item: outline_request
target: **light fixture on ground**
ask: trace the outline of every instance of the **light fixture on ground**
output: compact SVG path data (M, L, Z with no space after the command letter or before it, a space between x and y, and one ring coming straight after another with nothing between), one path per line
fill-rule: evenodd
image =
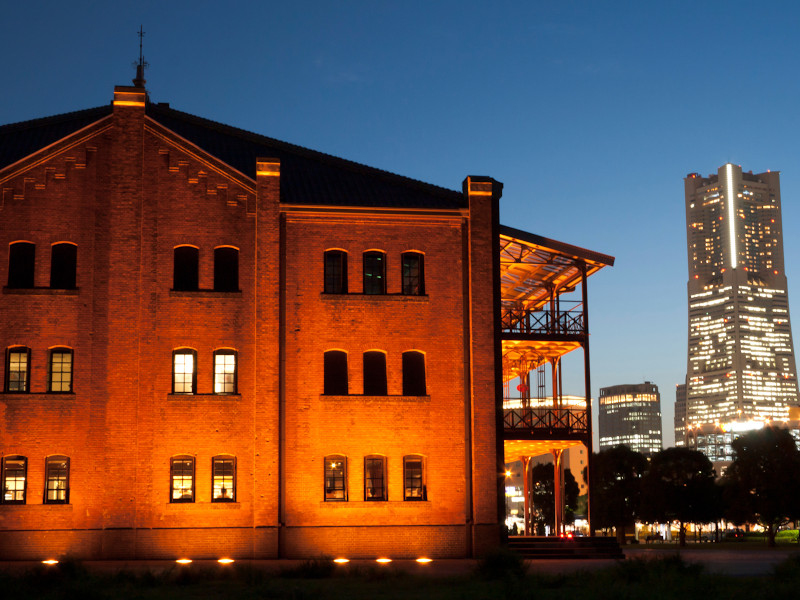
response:
M192 559L185 558L181 558L176 560L176 563L184 565L187 565L192 563Z
M224 565L231 564L235 562L234 559L228 558L219 558L217 562Z
M428 564L432 562L432 559L425 557L421 557L416 559L416 562L422 564Z
M346 558L337 558L333 560L334 563L341 564L346 564L350 562L350 560Z
M381 564L387 564L392 562L392 559L388 558L379 558L375 561Z
M59 561L55 559L48 559L42 561L42 564L49 565L55 565L59 563Z

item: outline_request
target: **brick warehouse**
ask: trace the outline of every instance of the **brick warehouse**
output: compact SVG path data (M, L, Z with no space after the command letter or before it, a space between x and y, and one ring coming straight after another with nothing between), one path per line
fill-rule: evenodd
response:
M36 559L67 554L85 558L261 558L342 555L350 557L471 557L499 543L502 517L504 347L502 342L500 240L512 232L498 223L502 184L485 177L466 177L462 192L451 191L202 119L149 101L143 86L115 88L112 105L0 127L0 253L0 282L0 342L4 349L0 419L2 494L0 501L0 559ZM582 251L583 278L614 259Z

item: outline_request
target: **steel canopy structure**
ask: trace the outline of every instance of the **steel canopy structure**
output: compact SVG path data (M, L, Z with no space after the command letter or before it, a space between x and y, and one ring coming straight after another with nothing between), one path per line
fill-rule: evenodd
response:
M566 448L584 444L591 455L592 422L591 424L587 278L603 268L614 264L614 257L501 225L499 234L502 362L504 392L503 431L505 462L521 461L523 466L525 506L525 534L531 534L531 506L529 490L529 466L533 457L550 453L554 456L556 501L556 532L561 531L563 508L561 488L561 455ZM562 404L561 357L578 348L584 349L585 401L579 406ZM562 295L576 293L580 287L580 300L562 300ZM510 383L518 380L518 396L511 397ZM550 395L546 393L548 364L550 368Z

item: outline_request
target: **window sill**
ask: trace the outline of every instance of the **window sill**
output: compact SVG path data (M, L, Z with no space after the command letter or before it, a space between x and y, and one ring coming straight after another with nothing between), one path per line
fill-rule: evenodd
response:
M175 290L171 289L169 292L169 297L186 298L239 298L243 295L241 290L235 291L196 290Z
M15 295L46 295L69 296L78 296L80 288L68 289L44 288L16 288L2 287L2 294Z
M421 396L387 395L376 396L372 395L330 395L320 394L320 400L353 402L355 401L378 402L396 402L400 403L404 402L413 403L429 403L431 399L429 395Z
M363 500L349 500L345 501L339 500L328 500L319 502L320 506L333 506L345 508L348 507L352 508L357 507L363 508L365 507L378 507L382 506L386 507L390 506L394 509L400 506L430 506L430 500L411 501L403 500L369 501Z
M0 511L5 511L11 508L16 508L31 511L46 511L50 512L54 511L63 512L73 512L73 504L57 503L41 503L37 504L23 503L0 503Z
M166 508L182 512L188 510L192 510L192 506L197 510L242 510L242 505L238 502L214 502L204 501L202 502L170 502L166 503Z
M417 303L429 303L429 295L381 294L361 294L355 293L339 294L323 293L320 294L321 299L325 301L344 301L358 299L374 302L384 302L399 301Z
M199 393L168 393L167 398L173 400L184 400L199 399L206 400L210 399L231 400L237 400L241 399L241 394L237 394Z
M5 396L30 397L37 397L46 396L50 397L75 398L75 392L31 392L9 391L1 391L0 395Z

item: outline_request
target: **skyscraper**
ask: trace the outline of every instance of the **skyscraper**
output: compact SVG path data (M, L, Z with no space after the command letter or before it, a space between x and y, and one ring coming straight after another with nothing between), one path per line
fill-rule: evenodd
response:
M601 451L619 445L626 445L637 452L652 454L662 450L662 435L660 401L660 394L656 385L647 381L641 384L617 385L600 389L599 404L599 430Z
M686 412L687 428L710 434L712 429L719 435L759 426L767 421L787 419L789 406L797 404L797 378L791 333L784 263L779 172L743 173L741 167L729 163L719 168L717 173L704 178L694 172L685 178L688 267L688 305L689 315ZM704 436L695 435L694 446L706 452L712 460L730 460L729 441L715 439L714 450L705 451Z
M684 383L676 385L676 398L674 406L674 422L675 446L685 446L686 418L686 391L687 385Z

